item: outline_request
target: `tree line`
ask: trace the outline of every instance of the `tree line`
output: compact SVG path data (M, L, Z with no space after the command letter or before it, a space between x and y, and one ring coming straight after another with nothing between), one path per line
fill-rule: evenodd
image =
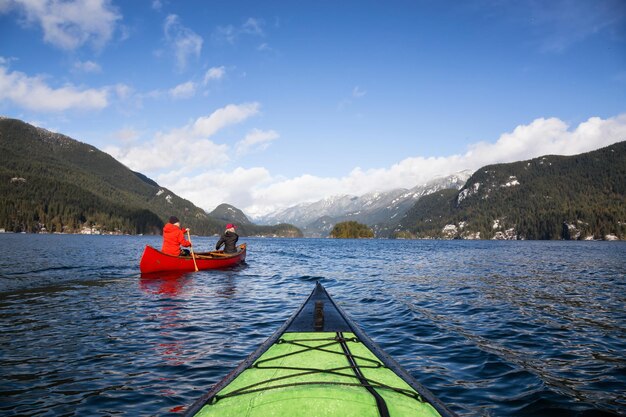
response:
M451 237L443 230L446 225L457 225L456 237L462 238L479 233L480 238L492 238L499 232L513 229L516 239L584 239L590 237L602 239L611 234L621 239L626 239L626 142L621 142L605 148L576 156L548 156L520 162L487 166L477 170L460 191L446 190L421 198L406 214L394 231L396 237Z
M333 228L330 233L330 237L335 238L374 238L374 233L367 225L359 223L355 221L347 221L335 224Z
M226 222L213 218L200 208L173 193L142 174L134 172L107 154L90 145L85 144L63 135L44 130L15 119L0 119L0 229L16 232L53 232L76 233L85 228L93 228L103 233L146 234L159 234L165 222L172 215L176 215L185 227L190 227L195 235L212 235L222 233ZM297 236L300 231L292 225L258 226L250 224L246 228L249 232L290 236Z

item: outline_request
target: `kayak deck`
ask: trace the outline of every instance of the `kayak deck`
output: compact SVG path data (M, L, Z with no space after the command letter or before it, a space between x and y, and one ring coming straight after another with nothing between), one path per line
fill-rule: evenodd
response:
M452 412L386 354L342 312L322 286L318 283L312 294L294 315L272 336L222 381L188 410L187 415L203 417L216 416L224 417L237 416L317 416L321 417L342 416L454 416Z
M306 333L285 333L251 368L244 371L229 385L212 398L211 404L204 406L196 416L293 416L297 415L318 416L379 416L376 397L366 389L370 386L382 398L390 416L440 416L430 404L423 402L420 395L404 381L388 369L351 333L334 332ZM358 376L350 363L350 358L355 362L362 375Z

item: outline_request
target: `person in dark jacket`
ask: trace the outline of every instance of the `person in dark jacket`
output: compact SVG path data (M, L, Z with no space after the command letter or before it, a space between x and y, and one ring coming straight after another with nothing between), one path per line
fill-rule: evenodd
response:
M227 224L226 228L224 233L219 240L216 245L216 250L219 250L222 245L224 245L224 253L237 253L237 247L238 235L234 230L238 227L233 224Z
M176 216L171 216L168 223L163 227L163 243L161 251L167 254L177 256L181 254L180 246L187 247L191 247L191 243L185 239L184 234L189 229L181 229L179 220Z

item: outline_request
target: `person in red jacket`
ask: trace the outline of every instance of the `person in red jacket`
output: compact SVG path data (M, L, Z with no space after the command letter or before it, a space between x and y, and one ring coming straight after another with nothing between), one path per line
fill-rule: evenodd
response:
M171 216L168 223L163 227L163 243L161 251L166 254L177 256L181 254L180 246L187 247L191 247L191 242L185 239L184 234L190 229L181 229L179 220L176 216Z

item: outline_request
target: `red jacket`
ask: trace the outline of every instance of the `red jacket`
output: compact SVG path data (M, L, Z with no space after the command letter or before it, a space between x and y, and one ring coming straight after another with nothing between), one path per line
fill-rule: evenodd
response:
M190 247L191 243L185 239L184 234L185 229L182 230L177 226L168 222L163 229L163 245L161 251L167 254L177 256L180 254L180 245L186 247Z

